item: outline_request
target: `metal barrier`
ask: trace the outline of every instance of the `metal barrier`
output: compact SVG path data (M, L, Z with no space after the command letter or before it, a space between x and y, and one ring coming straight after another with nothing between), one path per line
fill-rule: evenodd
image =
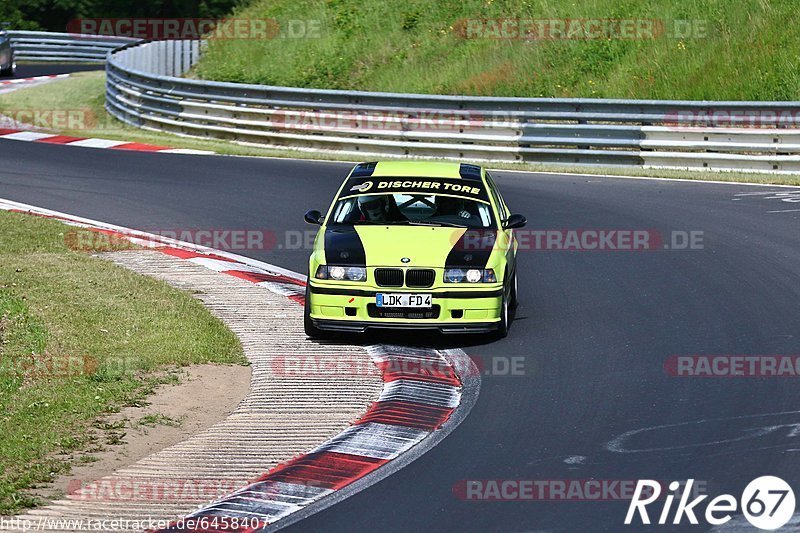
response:
M307 89L194 80L181 78L199 59L202 46L198 40L135 42L131 39L92 38L39 32L12 32L19 58L102 61L110 49L107 63L106 108L114 117L134 126L193 136L311 151L337 151L367 157L387 155L468 159L486 161L524 161L552 163L800 172L800 102L727 102L475 97ZM757 127L742 127L752 120Z
M65 62L104 62L108 53L122 45L139 41L135 39L120 37L114 37L33 31L8 31L17 60Z

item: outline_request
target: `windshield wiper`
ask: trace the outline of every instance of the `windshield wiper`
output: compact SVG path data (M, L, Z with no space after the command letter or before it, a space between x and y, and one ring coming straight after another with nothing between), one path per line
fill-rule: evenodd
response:
M361 220L359 221L354 221L350 223L339 223L342 225L356 226L357 225L379 225L383 226L404 225L422 226L431 227L469 228L470 226L446 222L428 221L394 220L395 221L381 221Z
M389 225L393 224L392 222L380 221L365 220L361 220L359 221L355 221L350 224L351 225L355 226L356 225Z
M466 228L469 226L458 224L445 222L431 221L407 221L408 225L426 226L430 226L434 227L437 226L459 228Z

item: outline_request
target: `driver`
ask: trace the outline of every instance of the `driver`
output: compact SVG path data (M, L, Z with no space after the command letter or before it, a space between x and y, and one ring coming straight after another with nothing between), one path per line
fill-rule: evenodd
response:
M384 222L388 221L388 213L389 207L385 197L383 196L358 196L358 207L366 221Z
M472 214L467 210L466 201L463 199L457 197L439 196L437 199L437 215L442 216L457 216L461 218L468 219L472 218Z

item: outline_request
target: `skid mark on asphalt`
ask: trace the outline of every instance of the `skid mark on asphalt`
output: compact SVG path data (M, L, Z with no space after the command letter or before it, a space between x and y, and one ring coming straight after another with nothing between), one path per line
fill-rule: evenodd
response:
M760 201L763 200L769 201L769 207L777 207L782 204L775 204L778 202L798 205L800 202L800 190L786 191L776 191L754 192L740 193L736 194L732 199L733 201L752 200ZM800 212L800 209L790 209L775 209L767 210L766 213L771 214L791 213Z
M767 436L779 439L787 439L783 447L791 447L800 434L800 411L780 412L705 419L653 426L627 431L615 437L605 445L606 450L616 453L633 454L637 453L678 451L693 448L713 447L762 438ZM716 435L702 438L695 441L691 439L691 431L694 427L699 432L705 432L715 424L718 425ZM658 447L644 444L628 444L636 436L640 437L651 433L650 441L659 443ZM681 443L679 437L683 438L685 442ZM747 427L741 427L740 421Z

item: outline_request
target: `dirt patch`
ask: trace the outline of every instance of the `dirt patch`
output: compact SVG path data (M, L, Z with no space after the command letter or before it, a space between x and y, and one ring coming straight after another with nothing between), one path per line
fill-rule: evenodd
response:
M472 92L476 94L485 96L492 95L496 87L508 82L514 76L515 72L514 65L507 61L490 70L479 73L457 83L457 89L463 92Z
M172 445L181 442L226 418L246 396L250 388L251 369L245 366L196 365L179 370L180 383L176 384L160 385L147 400L148 405L141 407L128 407L102 421L102 426L111 430L98 432L102 445L101 450L94 452L89 456L77 457L79 464L72 466L70 474L59 476L52 484L30 492L48 500L57 499L67 493ZM119 439L120 443L111 445L107 443L109 436ZM81 463L81 459L93 461Z

